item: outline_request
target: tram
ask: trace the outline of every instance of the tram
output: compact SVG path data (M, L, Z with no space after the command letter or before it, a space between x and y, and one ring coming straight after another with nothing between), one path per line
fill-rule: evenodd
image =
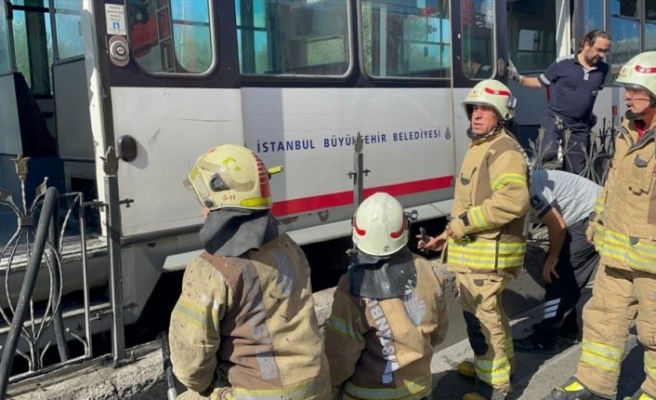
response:
M200 250L197 232L203 219L195 202L180 185L198 154L221 143L242 143L259 153L267 166L282 165L285 171L272 180L273 210L299 244L311 243L348 235L353 208L353 144L358 133L363 139L364 168L371 172L363 178L365 194L383 190L397 197L405 207L417 210L421 219L436 218L449 211L453 193L453 179L469 141L464 134L469 123L460 104L475 83L471 60L477 58L488 67L488 77L506 81L506 62L511 59L523 75L539 75L555 58L577 51L579 39L591 28L607 29L613 36L613 48L607 58L616 73L623 62L643 50L656 49L656 5L645 0L461 0L16 0L0 2L0 187L18 201L25 186L28 200L44 177L62 193L79 192L99 204L114 202L114 212L119 214L120 253L126 325L137 321L158 280L165 272L179 270ZM109 330L109 320L99 311L107 308L109 212L101 207L87 212L85 226L89 289L94 289L90 301L99 318L91 318L91 331ZM511 82L510 86L517 98L517 120L521 140L535 136L549 92L528 90ZM78 233L63 233L63 297L82 289L80 248L69 245ZM599 123L618 119L619 93L609 81L595 104ZM17 292L24 268L10 265L5 250L0 280L12 282L0 303L3 308ZM13 213L0 208L0 248L6 247L20 222ZM80 328L82 315L76 304L62 302L67 326ZM115 185L106 185L107 171L101 159L113 153L119 158ZM29 173L23 182L14 172L17 154L29 158ZM44 300L49 294L48 282L39 280L34 294Z

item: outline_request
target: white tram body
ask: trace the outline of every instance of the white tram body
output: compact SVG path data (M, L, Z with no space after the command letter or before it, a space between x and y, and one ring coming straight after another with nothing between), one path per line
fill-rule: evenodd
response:
M627 29L628 10L606 1L582 0L533 2L528 0L107 0L17 0L9 13L5 1L0 7L0 186L20 202L20 185L11 160L19 154L30 156L27 197L45 176L63 192L84 192L87 200L131 199L129 206L120 206L121 263L126 324L136 322L162 273L182 269L200 250L197 232L203 219L196 203L181 184L199 153L222 143L242 143L260 154L267 166L282 165L285 171L272 179L273 211L302 245L348 235L353 208L354 137L359 133L364 138L364 195L381 190L398 197L405 207L418 210L420 219L437 218L450 210L454 177L468 143L465 133L469 123L460 103L477 81L470 76L469 59L482 54L490 77L506 81L505 64L510 57L524 74L540 74L553 59L576 50L576 41L590 28L607 28L624 50L610 55L613 68L648 45L633 28L652 29L641 12ZM87 218L89 287L101 289L90 304L98 317L92 321L92 331L108 330L110 319L101 317L109 305L103 288L108 286L107 211ZM532 91L509 84L518 99L517 118L521 135L535 135L546 100L546 90ZM72 239L64 241L63 294L82 290L79 248ZM600 121L616 119L620 93L610 86L600 93L595 109ZM18 294L25 265L17 257L10 263L5 252L0 280L8 280L9 298ZM102 160L109 147L119 150L118 193L110 193ZM15 215L0 209L0 248L7 244L17 226ZM73 304L62 304L68 326L77 327L83 313ZM38 279L35 298L48 298L49 286L47 277ZM0 296L2 306L7 307L7 296Z

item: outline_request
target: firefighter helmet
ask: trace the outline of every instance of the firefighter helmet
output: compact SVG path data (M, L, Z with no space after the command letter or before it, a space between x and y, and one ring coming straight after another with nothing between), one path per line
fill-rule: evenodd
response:
M185 185L193 191L202 205L211 210L215 210L223 208L240 208L254 210L265 210L270 208L272 204L269 183L269 174L260 158L251 150L242 146L230 144L215 147L202 154L197 160L185 181Z
M463 104L469 120L471 120L474 105L483 105L493 108L499 116L500 120L507 121L514 117L514 111L516 100L507 86L496 80L488 79L478 83L469 93Z
M652 105L656 100L656 51L647 51L639 54L630 59L621 69L616 82L628 87L643 89L648 91L652 100Z
M363 201L358 208L353 220L353 231L352 236L355 246L364 253L375 256L387 256L395 253L407 245L409 221L400 203L393 197L386 193L380 192L372 195Z

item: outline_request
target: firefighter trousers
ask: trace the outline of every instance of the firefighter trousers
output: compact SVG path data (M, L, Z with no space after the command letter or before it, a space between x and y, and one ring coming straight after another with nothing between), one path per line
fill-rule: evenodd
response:
M469 341L475 355L474 363L476 370L477 379L504 393L510 393L510 380L511 370L514 366L514 354L509 320L502 306L502 292L510 277L494 274L481 274L456 272L456 277L464 318L466 323Z
M619 375L631 323L637 314L636 323L639 341L644 347L644 368L647 376L641 387L644 391L652 396L656 396L656 275L640 271L620 269L600 264L595 279L592 298L583 309L583 339L582 350L575 377L591 391L603 396L614 399L616 395Z

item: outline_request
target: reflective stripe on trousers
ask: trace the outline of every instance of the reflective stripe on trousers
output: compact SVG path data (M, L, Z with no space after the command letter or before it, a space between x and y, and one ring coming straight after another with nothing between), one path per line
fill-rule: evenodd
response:
M397 387L392 389L386 388L377 389L373 388L365 388L356 386L349 381L344 388L343 400L381 400L414 399L418 396L425 397L431 394L432 386L432 375L420 377L412 381L408 380L403 382L404 386Z

